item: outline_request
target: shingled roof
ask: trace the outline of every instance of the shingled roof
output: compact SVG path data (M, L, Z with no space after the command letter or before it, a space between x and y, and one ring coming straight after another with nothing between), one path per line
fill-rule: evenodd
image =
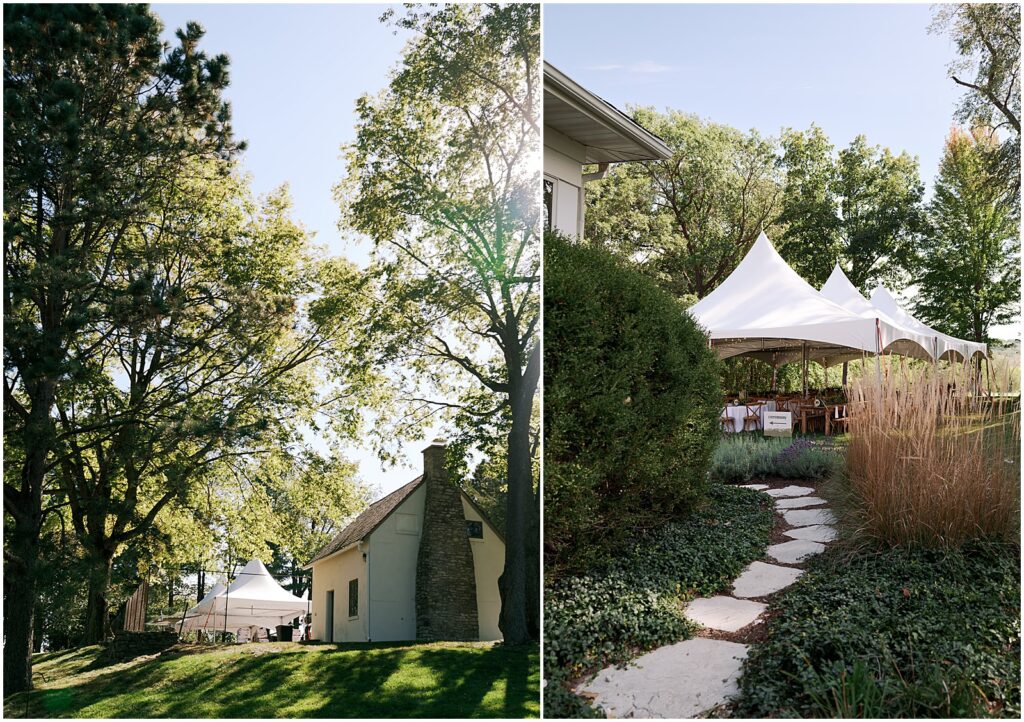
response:
M419 486L423 479L422 475L372 504L342 530L323 548L311 559L307 566L364 539L376 529L390 514L398 506Z

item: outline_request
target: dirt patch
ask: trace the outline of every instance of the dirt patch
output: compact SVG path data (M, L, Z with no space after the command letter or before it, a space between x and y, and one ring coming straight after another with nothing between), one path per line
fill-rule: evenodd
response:
M695 636L724 641L740 643L749 645L758 643L767 638L767 630L766 621L775 614L766 609L757 620L743 628L733 632L726 632L702 628Z
M774 525L771 532L769 546L793 540L784 534L793 527L786 522L780 511L777 508L774 513ZM772 563L777 563L773 559Z

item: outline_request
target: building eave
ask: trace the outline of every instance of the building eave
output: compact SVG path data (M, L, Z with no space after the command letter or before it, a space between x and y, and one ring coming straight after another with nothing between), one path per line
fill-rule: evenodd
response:
M544 62L544 94L545 126L550 127L584 146L586 150L585 163L624 162L665 159L671 156L671 150L663 140L640 125L614 106L581 86L549 63Z

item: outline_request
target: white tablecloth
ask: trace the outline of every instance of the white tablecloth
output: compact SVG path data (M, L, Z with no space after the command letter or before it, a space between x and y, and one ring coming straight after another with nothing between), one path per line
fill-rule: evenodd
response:
M734 425L724 427L726 431L737 432L742 432L744 425L744 419L747 415L747 408L745 404L741 404L736 406L730 405L723 408L721 415L727 417L734 419ZM764 429L764 415L766 411L774 411L777 405L773 399L764 403L759 404L759 413L761 422L759 429Z

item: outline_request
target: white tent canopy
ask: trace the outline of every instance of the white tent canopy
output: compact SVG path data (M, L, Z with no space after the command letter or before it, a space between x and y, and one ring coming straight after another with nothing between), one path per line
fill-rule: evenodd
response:
M850 281L837 263L825 285L820 290L821 295L846 309L864 318L872 319L876 318L894 328L900 329L899 337L883 350L901 355L931 360L938 357L935 352L935 331L925 331L902 322L865 299Z
M871 298L871 304L882 312L886 313L896 319L900 324L909 329L933 338L933 352L936 358L950 360L960 360L969 359L978 354L983 356L987 355L987 345L979 343L958 339L938 331L921 322L906 311L899 305L891 293L884 286L879 286L873 292Z
M712 345L722 358L744 355L762 359L774 365L804 358L825 363L858 358L865 354L875 354L906 338L907 332L901 327L879 317L862 316L825 297L805 281L787 265L762 232L756 242L730 276L711 293L688 310L708 332Z
M308 612L309 601L292 595L280 586L260 560L255 558L246 564L233 583L226 587L222 581L217 583L201 601L186 612L183 619L176 619L175 626L182 633L198 629L234 631L252 626L274 628Z

